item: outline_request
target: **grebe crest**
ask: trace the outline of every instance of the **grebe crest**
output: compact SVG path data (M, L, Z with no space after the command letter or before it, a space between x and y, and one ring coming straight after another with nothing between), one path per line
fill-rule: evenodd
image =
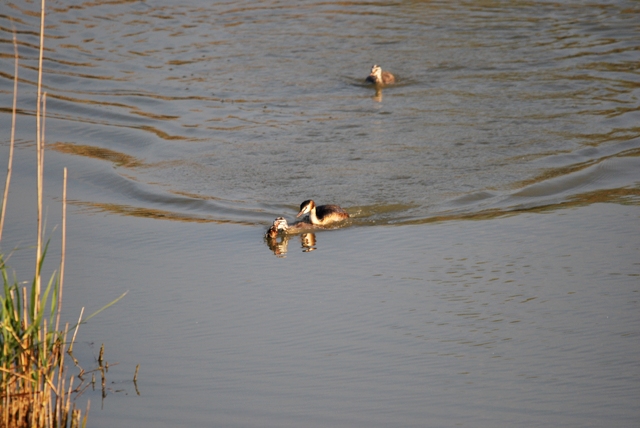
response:
M338 205L327 205L317 206L313 200L305 200L300 206L300 210L296 217L299 217L305 214L309 214L309 220L311 224L318 226L323 226L349 218L349 214Z
M370 75L366 78L366 81L379 85L383 84L385 85L395 83L395 77L389 72L383 71L379 65L374 64L371 69Z

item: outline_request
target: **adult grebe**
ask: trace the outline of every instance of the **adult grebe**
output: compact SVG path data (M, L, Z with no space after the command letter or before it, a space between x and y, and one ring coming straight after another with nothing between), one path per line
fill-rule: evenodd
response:
M395 83L395 78L390 72L384 71L379 66L374 64L369 75L366 79L366 81L373 83L377 85L383 84L385 85Z
M349 214L343 209L337 205L327 205L317 206L313 200L305 200L300 206L300 211L296 217L299 217L305 214L309 213L309 220L311 224L319 226L325 226L331 223L340 221L349 218Z

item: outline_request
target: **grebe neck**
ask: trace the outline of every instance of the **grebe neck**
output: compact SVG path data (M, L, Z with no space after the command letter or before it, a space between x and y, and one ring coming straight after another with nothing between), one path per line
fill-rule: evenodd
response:
M321 224L317 216L316 209L315 205L310 211L309 214L309 220L312 224L317 225Z

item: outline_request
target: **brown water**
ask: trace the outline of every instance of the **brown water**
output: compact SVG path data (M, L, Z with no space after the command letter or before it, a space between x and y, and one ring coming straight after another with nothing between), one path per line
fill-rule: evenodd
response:
M44 84L48 94L46 175L49 231L58 222L61 169L69 166L71 209L66 306L71 321L83 305L91 312L129 289L128 296L83 327L79 357L90 364L100 342L106 342L108 357L121 363L109 371L113 384L103 404L98 390L82 396L92 400L90 426L474 426L636 426L640 416L639 313L640 217L640 8L637 2L561 3L539 2L189 2L48 3ZM4 2L0 12L0 150L0 159L7 158L13 76L11 30L16 28L21 58L17 154L3 252L33 243L33 146L39 2ZM275 216L294 217L298 203L307 198L343 205L354 217L342 229L289 238L272 247L261 236ZM397 74L398 84L377 92L363 82L373 62ZM11 263L20 273L33 264L31 249L15 252ZM138 362L140 396L129 381Z

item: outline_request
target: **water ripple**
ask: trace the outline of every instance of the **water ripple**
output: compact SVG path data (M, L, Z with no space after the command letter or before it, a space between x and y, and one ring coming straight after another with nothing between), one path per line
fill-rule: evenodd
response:
M92 206L124 206L184 215L184 200L172 198L176 193L236 204L229 212L208 204L196 217L241 223L264 222L309 197L350 207L360 224L389 224L517 212L526 209L569 206L579 200L636 201L638 183L631 171L638 156L619 147L637 145L640 79L637 4L560 5L543 2L520 3L498 8L488 4L447 3L277 2L208 3L196 0L187 4L123 2L51 5L47 18L44 85L49 95L47 139L65 145L80 170L86 167L81 158L97 158L115 165L107 172L120 178L94 183ZM12 58L11 32L16 27L21 59L19 110L22 116L33 116L39 22L36 3L9 3L0 17L0 57ZM374 61L397 74L399 84L377 92L362 83ZM0 99L10 106L13 70L9 60L0 64ZM128 193L122 179L166 195L166 201L156 207L145 192ZM5 124L9 110L2 108L0 118ZM586 156L588 148L596 148L599 152Z

